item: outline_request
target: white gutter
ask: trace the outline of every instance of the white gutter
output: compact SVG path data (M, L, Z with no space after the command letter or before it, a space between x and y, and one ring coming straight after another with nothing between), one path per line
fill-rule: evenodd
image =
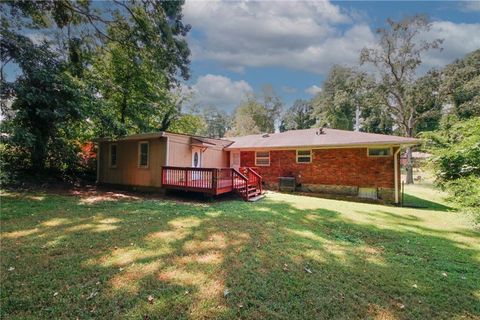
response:
M394 156L394 176L395 182L394 180L395 192L395 203L398 204L399 202L399 187L398 164L398 160L397 162L398 155L401 149L401 146L399 146L397 151L395 151Z

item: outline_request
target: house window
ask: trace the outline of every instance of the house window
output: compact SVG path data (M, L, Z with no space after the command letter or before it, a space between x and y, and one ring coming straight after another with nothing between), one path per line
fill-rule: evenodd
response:
M149 143L147 142L140 142L139 145L139 167L147 168L149 163Z
M389 147L385 147L381 148L368 148L368 156L371 157L387 157L391 155L391 148Z
M117 145L115 144L111 144L110 147L109 157L109 161L110 167L111 167L115 168L117 165Z
M297 163L311 163L312 159L312 157L311 150L297 150L296 155L296 159Z
M268 151L263 151L259 152L255 152L255 165L258 166L269 166L270 164L270 152Z

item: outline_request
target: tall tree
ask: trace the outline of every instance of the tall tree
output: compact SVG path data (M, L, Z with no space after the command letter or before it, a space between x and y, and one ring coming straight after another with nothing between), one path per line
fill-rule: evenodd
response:
M327 125L333 128L348 130L352 130L355 126L356 112L361 112L368 103L376 104L373 98L377 97L371 93L373 87L373 79L368 75L353 68L338 65L334 65L331 69L323 85L322 91L313 99L313 104L316 117L319 119L320 125ZM375 113L366 113L371 117Z
M413 137L422 111L408 99L408 95L415 80L416 72L422 61L422 54L431 49L439 49L442 42L441 38L430 41L420 41L419 36L430 29L431 24L426 16L407 17L398 22L388 19L386 28L378 29L379 43L375 48L363 48L360 59L362 64L370 62L377 70L381 79L380 85L385 93L384 104L392 115L396 125L400 128L402 134L408 137ZM407 148L408 161L407 170L407 183L413 183L413 175L411 155L411 148Z
M479 49L454 62L445 67L442 73L442 79L439 91L441 98L448 104L452 106L452 112L457 115L460 119L465 119L474 116L480 117L480 49Z
M84 109L84 94L82 86L67 71L66 63L62 60L52 51L47 43L36 45L28 38L11 32L6 28L2 26L1 31L1 61L10 60L18 65L22 71L21 75L12 82L8 82L2 76L2 112L8 115L6 120L9 124L9 146L27 149L31 159L30 165L38 171L42 171L45 167L47 155L50 147L59 145L61 138L58 133L66 127L73 126L82 118ZM4 101L14 101L8 106Z
M292 107L288 109L282 118L280 126L280 131L294 130L311 128L317 122L313 114L313 107L311 101L303 100L300 99L295 101Z
M244 135L270 132L274 132L276 123L279 119L283 105L282 101L274 91L271 86L268 85L263 87L262 92L259 97L252 95L248 96L246 100L236 108L233 120L233 126L232 130L228 132L228 136L237 135Z
M228 114L223 111L217 109L217 108L211 106L206 108L205 108L202 115L204 120L206 124L206 129L205 134L209 137L221 138L225 136L226 132L231 129L231 118Z

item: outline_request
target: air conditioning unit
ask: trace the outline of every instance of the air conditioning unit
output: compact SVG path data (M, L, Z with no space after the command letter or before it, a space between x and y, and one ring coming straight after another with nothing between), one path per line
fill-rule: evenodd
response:
M279 190L282 191L295 191L296 184L296 180L295 177L279 177Z

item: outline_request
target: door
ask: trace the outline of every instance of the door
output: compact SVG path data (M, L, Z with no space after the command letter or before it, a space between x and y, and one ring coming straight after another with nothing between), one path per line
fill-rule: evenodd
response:
M230 160L230 164L231 168L233 168L237 170L239 170L240 164L240 152L236 151L232 151L231 154Z
M201 149L199 148L194 147L193 149L192 147L192 167L195 168L201 168L202 166L202 162ZM200 179L200 175L201 176L199 171L195 171L197 172L192 172L192 180L196 180Z

